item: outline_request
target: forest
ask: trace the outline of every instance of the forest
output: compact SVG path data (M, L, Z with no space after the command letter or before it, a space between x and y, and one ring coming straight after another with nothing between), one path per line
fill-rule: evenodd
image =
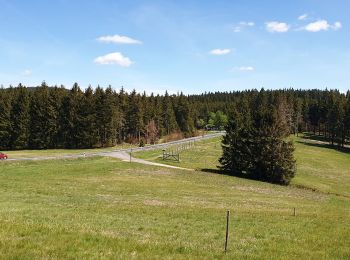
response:
M118 143L126 142L133 143L154 143L158 138L174 133L178 133L186 137L197 135L199 130L209 127L218 130L222 128L221 124L234 119L235 111L246 103L253 110L257 97L265 99L267 103L279 102L283 104L284 120L288 127L290 133L295 134L306 131L323 137L332 145L343 147L350 138L350 91L342 93L337 90L296 90L292 89L270 90L253 90L207 93L192 95L184 95L183 93L158 95L142 93L138 93L134 90L129 93L122 88L118 91L111 87L103 88L99 87L82 89L76 82L71 89L60 86L48 86L44 81L39 87L26 87L20 84L16 87L0 88L0 149L5 150L62 148L86 148L114 146Z

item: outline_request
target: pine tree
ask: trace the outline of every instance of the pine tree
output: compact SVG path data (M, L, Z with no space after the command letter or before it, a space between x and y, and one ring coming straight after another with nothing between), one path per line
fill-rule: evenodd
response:
M52 135L52 129L50 129L52 126L52 117L55 117L51 102L49 96L49 88L44 81L41 86L35 89L31 98L30 107L30 117L29 140L29 147L32 149L45 149L50 148L51 141Z
M192 136L194 131L194 123L191 119L191 112L190 110L188 101L185 96L181 93L179 97L177 99L175 107L175 114L177 123L180 129L185 135L187 137Z
M110 85L106 90L105 95L105 106L106 108L105 123L107 127L107 141L106 145L109 146L114 146L117 142L119 134L118 125L119 127L120 118L119 120L120 115L119 110L117 106L115 98L116 94L112 89Z
M292 143L285 140L289 133L289 128L286 117L285 110L285 104L281 100L273 102L267 98L273 98L271 94L269 95L262 90L256 98L254 98L252 104L248 104L247 100L242 101L239 109L230 120L226 128L226 134L223 140L223 154L219 161L223 170L235 175L246 177L279 184L288 185L295 173L295 162L293 158L293 154L294 148ZM277 106L271 105L276 102Z
M161 105L162 109L162 114L161 118L162 122L162 134L164 135L168 135L173 132L177 130L178 130L178 126L176 120L173 105L171 99L169 96L168 92L166 92Z
M20 84L14 91L14 97L12 101L11 114L10 113L11 123L11 131L10 148L15 150L28 148L29 124L30 117L29 116L29 94L27 88L26 88Z
M10 144L11 136L11 103L10 92L3 89L0 89L0 149L8 149Z
M95 146L97 142L96 119L96 115L95 102L92 88L88 87L85 91L84 95L81 97L78 112L80 120L80 126L81 124L80 130L78 133L79 147L84 148L90 148Z
M119 92L117 96L116 94L116 102L119 109L119 115L117 124L118 126L118 142L123 142L125 139L127 135L126 120L126 115L127 111L128 101L127 92L126 94L123 87L122 87Z
M79 106L81 101L83 97L83 93L77 83L75 83L70 91L68 95L63 98L61 109L61 123L62 127L61 128L64 146L64 147L69 148L78 148L82 145L81 134L82 129L83 131L83 126L81 118L81 115L79 115L80 110Z
M138 94L137 94L135 90L133 90L131 94L129 96L127 112L126 119L126 124L128 135L133 139L137 138L139 143L140 141L141 133L143 133L144 129L142 107L141 109L140 102L140 98Z
M67 95L67 90L62 87L58 88L56 85L55 87L50 89L49 94L48 100L47 117L48 115L47 122L47 134L49 137L50 142L49 147L52 148L63 148L63 143L61 139L61 133L62 129L60 123L60 114L62 103L63 98Z
M345 141L346 139L350 140L350 91L348 91L346 97L346 108L344 120L345 136Z

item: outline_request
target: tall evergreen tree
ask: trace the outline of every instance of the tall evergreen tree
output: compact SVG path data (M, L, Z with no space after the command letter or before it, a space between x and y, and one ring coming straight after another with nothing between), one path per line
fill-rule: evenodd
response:
M11 102L10 91L5 91L4 89L0 89L0 149L8 149L10 144L11 136Z
M85 91L84 95L81 97L79 106L78 111L81 126L80 131L78 134L79 146L83 148L87 148L94 147L97 143L96 113L95 102L92 88L88 87Z
M12 101L11 114L10 113L11 123L11 129L10 148L15 150L28 148L29 126L30 117L29 114L29 93L27 89L20 84L14 92L14 97Z
M250 105L245 102L241 104L241 112L236 113L229 123L226 128L227 133L223 140L223 156L219 159L222 169L232 174L279 184L287 185L294 176L295 172L295 162L293 158L293 152L294 148L292 143L284 140L289 133L289 128L285 112L284 104L282 100L275 100L278 106L273 106L274 102L267 102L268 95L263 89ZM271 94L269 97L273 98Z
M185 96L181 93L179 97L177 98L175 108L175 113L177 124L178 124L180 129L185 135L185 136L189 136L193 135L194 126L194 122L191 119L191 112L189 107L189 103Z
M140 140L140 136L142 135L140 134L144 132L143 116L142 109L140 105L140 98L138 94L137 94L135 90L133 90L129 96L128 105L127 115L126 118L126 123L128 135L132 138L137 138L139 142Z
M177 124L175 115L172 102L167 91L166 92L161 105L162 105L162 118L161 116L162 124L162 133L163 135L167 134L168 135L178 129L178 124Z
M49 97L49 88L44 81L41 86L35 89L32 95L30 105L30 117L29 140L29 147L32 149L45 149L50 148L51 140L52 136L51 135L51 119L56 115L53 115L54 111L53 112L52 104Z

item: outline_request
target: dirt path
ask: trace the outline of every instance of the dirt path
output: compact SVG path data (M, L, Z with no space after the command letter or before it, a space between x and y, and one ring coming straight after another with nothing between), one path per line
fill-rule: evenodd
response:
M112 152L105 155L106 156L120 159L126 162L134 162L142 164L149 165L157 166L170 168L177 169L192 171L194 170L192 169L185 168L174 166L158 163L147 161L145 160L132 157L130 157L130 154L126 152L122 151L115 151L117 152Z
M150 146L125 149L103 152L90 152L79 154L66 155L56 156L43 156L31 157L11 158L6 161L29 161L27 160L35 161L42 160L65 159L72 159L90 157L98 156L111 157L120 159L124 161L130 161L130 152L134 152L148 150L154 150L168 147L172 145L176 145L181 144L214 138L220 136L224 135L224 132L220 132L201 136L188 138L176 141L166 143L158 144ZM134 162L147 165L151 165L170 168L177 169L193 171L193 169L184 168L175 166L152 162L145 160L131 157L131 161Z

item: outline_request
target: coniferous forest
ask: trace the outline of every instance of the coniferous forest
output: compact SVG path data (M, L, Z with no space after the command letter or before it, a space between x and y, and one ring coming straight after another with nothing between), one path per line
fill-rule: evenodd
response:
M28 88L22 85L0 89L0 150L30 149L107 147L123 142L137 143L144 142L154 142L157 138L174 133L180 133L186 137L195 135L199 129L203 129L211 123L213 115L227 116L229 120L228 127L232 127L233 122L241 122L254 111L254 120L263 119L266 114L263 110L272 104L277 109L279 117L275 120L283 120L278 125L284 125L283 135L296 134L303 131L307 131L324 137L330 144L342 147L350 137L350 93L341 93L337 90L295 90L291 89L275 90L252 90L225 92L205 93L198 95L185 95L181 93L174 95L165 94L161 95L148 95L134 91L128 93L122 88L117 91L111 87L105 88L99 87L95 88L89 87L84 90L75 83L71 89L63 87L49 86L44 81L41 86Z

